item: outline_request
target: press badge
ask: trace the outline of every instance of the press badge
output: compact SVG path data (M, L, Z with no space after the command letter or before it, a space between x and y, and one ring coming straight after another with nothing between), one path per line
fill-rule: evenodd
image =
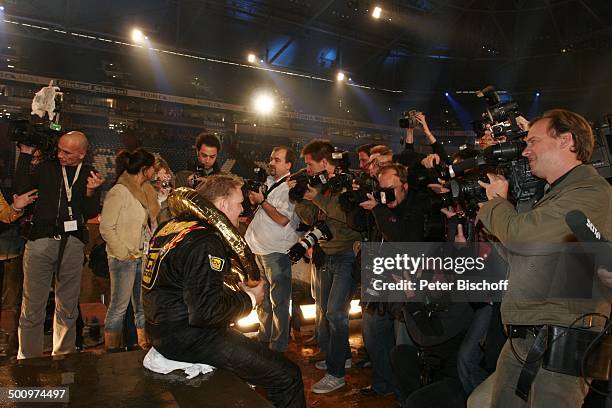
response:
M77 222L76 220L71 220L69 221L65 221L64 224L64 231L67 232L75 231L78 229Z

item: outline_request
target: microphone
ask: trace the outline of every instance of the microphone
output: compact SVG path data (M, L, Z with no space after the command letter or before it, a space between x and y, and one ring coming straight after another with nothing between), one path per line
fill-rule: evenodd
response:
M608 270L612 264L612 246L606 237L601 234L601 233L589 218L580 210L573 210L568 212L565 218L565 221L576 237L579 242L586 243L599 243L601 244L591 246L599 262L599 264L605 266Z
M568 212L565 218L567 224L580 242L609 242L599 231L589 218L580 210L573 210Z

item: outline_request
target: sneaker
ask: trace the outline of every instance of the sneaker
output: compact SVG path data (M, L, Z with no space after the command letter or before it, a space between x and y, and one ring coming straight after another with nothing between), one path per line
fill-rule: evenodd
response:
M326 360L322 360L315 363L315 367L320 370L327 370ZM352 367L352 358L349 358L345 360L345 364L343 368L348 369Z
M322 394L332 392L341 388L346 385L344 377L340 378L334 376L330 374L326 374L323 378L313 385L312 389L311 389L313 393Z

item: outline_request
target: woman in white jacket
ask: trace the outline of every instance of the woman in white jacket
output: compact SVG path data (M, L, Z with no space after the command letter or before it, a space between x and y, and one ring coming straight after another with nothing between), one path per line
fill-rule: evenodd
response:
M156 218L159 212L159 205L156 192L150 181L156 172L154 156L142 148L131 152L121 151L116 158L117 181L107 194L103 206L100 223L100 233L106 242L109 265L111 294L105 322L105 343L107 349L120 348L124 317L131 297L139 346L146 347L147 343L144 329L145 321L141 297L141 279L143 263L149 240L156 227Z

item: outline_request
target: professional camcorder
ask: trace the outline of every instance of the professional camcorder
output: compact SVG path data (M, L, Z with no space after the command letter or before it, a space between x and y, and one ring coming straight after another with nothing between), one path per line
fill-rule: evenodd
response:
M8 131L9 138L14 142L39 149L45 158L52 158L56 156L57 150L57 144L58 140L61 135L60 131L61 126L53 122L38 123L34 123L26 119L20 119L9 122Z
M465 208L474 207L479 202L487 201L485 190L478 184L478 180L488 182L487 173L493 173L502 175L508 179L510 187L508 199L516 204L528 202L534 197L543 186L544 181L536 177L532 173L527 159L521 155L527 143L520 139L527 134L517 125L518 107L506 93L504 101L491 85L478 92L479 96L484 97L488 105L487 111L481 116L485 119L478 123L485 123L489 126L496 137L504 135L507 141L490 146L482 152L446 167L437 166L433 171L434 177L447 181L447 187L452 191L443 199L445 203L449 201L461 204Z
M488 107L479 120L473 122L473 127L476 134L482 134L485 130L489 129L494 137L504 136L508 139L523 137L525 133L520 128L517 123L516 118L520 115L518 105L509 94L505 93L496 92L494 87L489 85L475 94L480 98L484 98Z

